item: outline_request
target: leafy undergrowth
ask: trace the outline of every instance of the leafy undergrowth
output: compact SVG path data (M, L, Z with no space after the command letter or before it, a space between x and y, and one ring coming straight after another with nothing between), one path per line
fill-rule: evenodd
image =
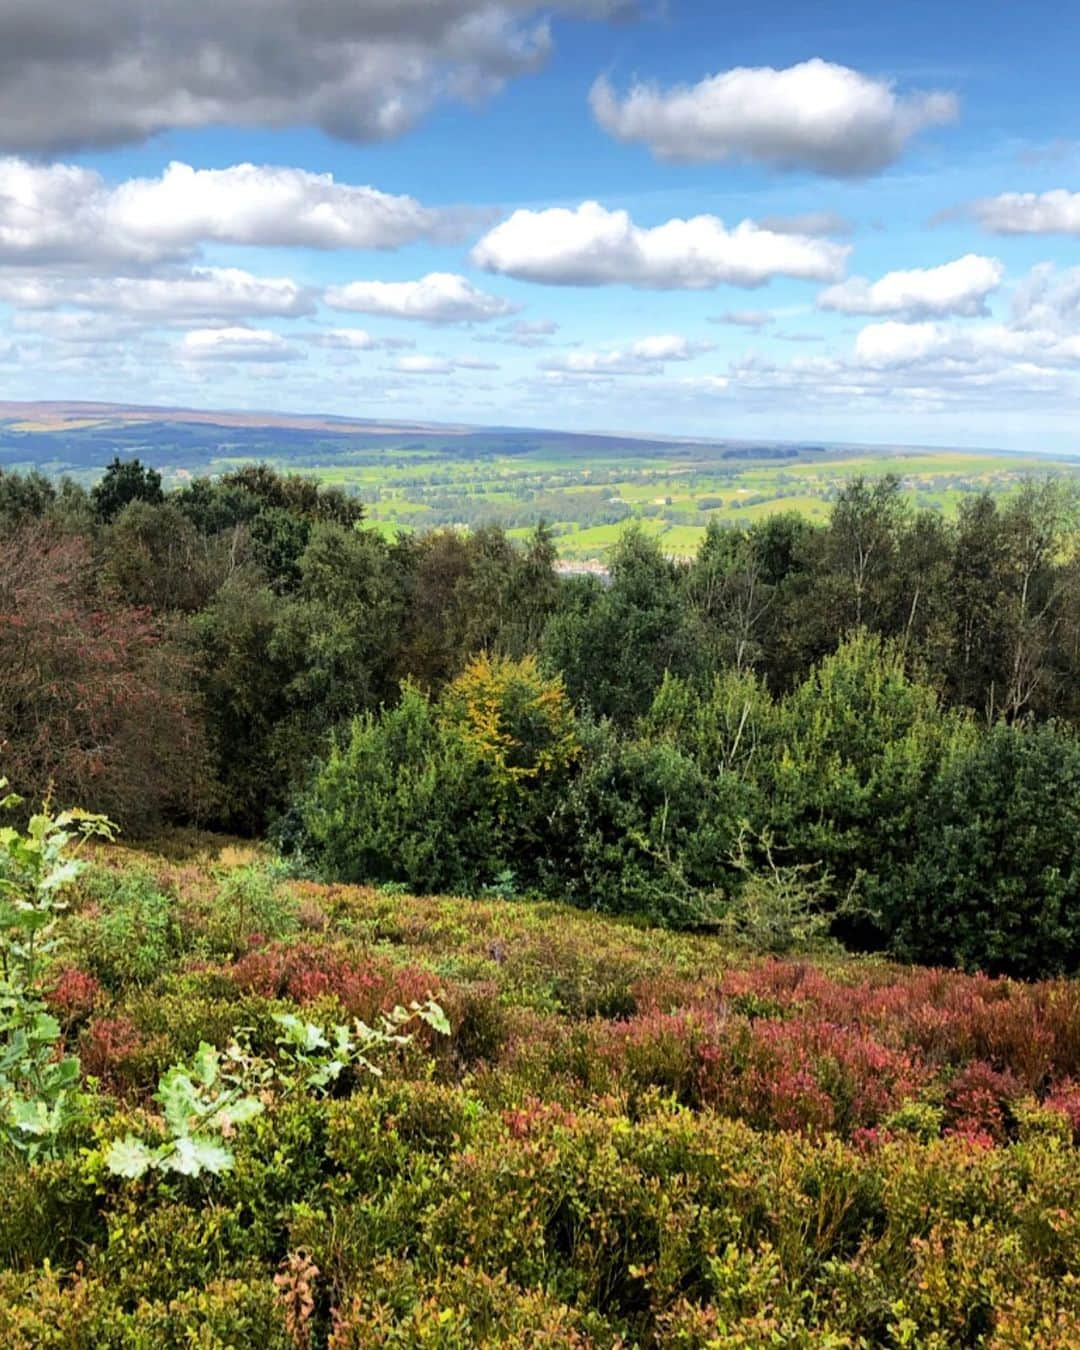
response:
M0 1344L7 1346L467 1347L1076 1346L1080 1341L1080 985L1063 981L1028 985L825 955L810 960L754 961L707 937L646 930L547 904L427 899L287 879L258 858L173 859L106 849L76 883L47 986L64 1045L98 1087L68 1149L52 1160L11 1159L0 1176ZM344 1063L325 1091L277 1093L221 1129L228 1165L191 1176L146 1162L171 1156L158 1084L217 1093L218 1052L240 1039L255 1063L280 1055L282 1027L377 1024L381 1012L435 999L447 1015L450 1035L424 1022L380 1059L381 1078ZM126 1140L136 1163L126 1177L107 1166L108 1147Z

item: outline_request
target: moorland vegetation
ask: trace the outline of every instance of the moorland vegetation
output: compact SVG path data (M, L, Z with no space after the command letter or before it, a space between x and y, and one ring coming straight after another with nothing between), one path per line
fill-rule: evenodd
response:
M559 579L547 530L516 547L496 528L385 540L345 493L257 466L166 493L153 470L118 461L92 493L38 476L0 475L0 744L19 797L0 789L0 1344L16 1350L258 1346L262 1350L638 1348L901 1347L1066 1350L1080 1341L1080 871L1074 854L1080 815L1080 522L1062 482L1032 483L1005 503L974 496L953 523L909 509L895 480L851 481L824 527L793 516L709 534L692 563L673 562L640 530L627 531L602 578Z

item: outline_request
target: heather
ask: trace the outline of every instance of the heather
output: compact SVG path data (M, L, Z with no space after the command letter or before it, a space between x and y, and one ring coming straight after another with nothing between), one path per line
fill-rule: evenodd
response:
M85 869L66 883L37 984L63 1053L79 1062L77 1097L57 1136L33 1154L5 1144L0 1232L0 1326L10 1346L169 1344L303 1346L1069 1346L1080 1336L1076 1149L1080 1136L1080 990L1066 979L1025 982L855 957L818 938L813 952L763 957L729 936L662 930L549 902L435 897L303 879L252 849L193 835L168 837L166 854L88 843ZM238 1035L248 1061L272 1067L251 1110L209 1140L193 1129L205 1169L175 1170L168 1086L188 1072L201 1094L215 1093ZM296 1027L378 1026L381 1013L436 1000L450 1032L419 1022L373 1056L377 1076L353 1058L327 1079L327 1059L299 1044Z

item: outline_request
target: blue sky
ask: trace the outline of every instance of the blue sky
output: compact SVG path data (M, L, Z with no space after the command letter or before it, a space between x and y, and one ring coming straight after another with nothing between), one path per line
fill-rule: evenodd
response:
M0 399L72 398L691 435L1080 450L1076 414L1080 366L1080 99L1074 75L1080 12L1047 3L755 3L486 0L138 0L0 0Z

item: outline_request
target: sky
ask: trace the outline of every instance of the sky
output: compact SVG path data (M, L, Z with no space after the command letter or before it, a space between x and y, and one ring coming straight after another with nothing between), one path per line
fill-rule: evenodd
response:
M840 0L552 0L79 0L0 0L0 399L71 399L718 438L831 441L1080 452L1080 86L1075 77L1080 8L1041 0L898 0L888 7Z

